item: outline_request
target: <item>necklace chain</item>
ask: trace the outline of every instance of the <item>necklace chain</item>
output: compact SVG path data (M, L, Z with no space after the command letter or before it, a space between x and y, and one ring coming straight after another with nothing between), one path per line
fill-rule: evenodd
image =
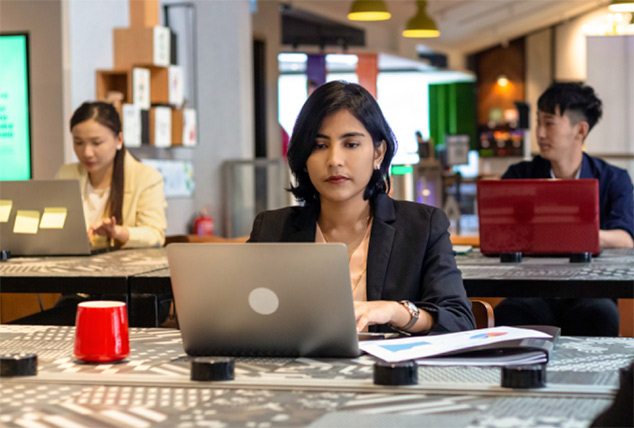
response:
M349 252L349 263L351 259L351 258L355 251L356 251L363 241L363 237L365 237L365 236L370 225L371 220L372 216L368 216L367 219L367 223L366 228L363 233L363 236L360 242ZM326 233L322 230L321 231L321 232L323 236L326 243L331 243L331 242Z
M352 292L354 293L359 285L360 283L367 271L367 266L366 266L360 275L356 282L352 288Z
M365 275L367 271L367 262L366 266L359 276L355 283L352 287L352 292L354 293ZM350 263L352 256L363 242L365 240L362 238L360 242L349 252L349 263ZM370 225L371 216L367 216L367 221L368 223L364 232L363 236L364 238ZM328 237L326 233L322 229L322 234L326 242L329 243L331 242Z

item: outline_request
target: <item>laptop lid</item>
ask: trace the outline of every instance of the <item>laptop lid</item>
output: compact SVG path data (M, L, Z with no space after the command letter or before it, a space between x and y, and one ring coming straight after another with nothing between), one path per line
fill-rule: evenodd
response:
M91 255L89 239L87 235L79 182L78 180L30 180L28 181L0 181L0 249L11 251L11 256L68 255Z
M528 255L565 255L588 252L596 255L600 253L599 238L599 214L598 181L594 179L511 179L507 180L482 180L477 182L477 196L480 243L481 252L488 255L515 252L521 252Z
M185 352L190 355L353 357L359 355L358 343L349 272L347 248L343 244L287 243L240 243L178 244L167 245L167 252L174 298Z

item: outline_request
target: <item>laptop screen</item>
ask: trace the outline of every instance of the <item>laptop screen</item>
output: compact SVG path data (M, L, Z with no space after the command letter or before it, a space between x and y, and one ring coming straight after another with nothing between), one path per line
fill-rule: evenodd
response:
M576 253L599 254L599 218L598 181L594 179L560 180L545 179L511 179L507 180L482 180L477 183L477 197L481 253L489 255L516 252L537 255L568 255Z
M12 256L61 255L90 255L90 243L87 235L80 189L79 180L31 180L27 181L0 181L0 246L2 250L11 251Z

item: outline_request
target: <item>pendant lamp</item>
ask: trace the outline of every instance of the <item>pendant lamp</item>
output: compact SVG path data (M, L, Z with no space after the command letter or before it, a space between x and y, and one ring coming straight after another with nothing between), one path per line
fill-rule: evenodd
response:
M416 15L408 21L406 28L402 34L404 37L413 38L429 38L438 37L440 33L437 28L436 23L427 15L426 10L427 1L417 0L418 11Z
M391 15L387 9L386 1L366 0L355 0L352 4L348 17L349 20L360 21L381 21L390 19Z
M609 6L609 10L613 12L634 12L634 0L612 0Z

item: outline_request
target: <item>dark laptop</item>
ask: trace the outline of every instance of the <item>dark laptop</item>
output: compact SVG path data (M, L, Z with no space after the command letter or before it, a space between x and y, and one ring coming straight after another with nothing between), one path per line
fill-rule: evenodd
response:
M288 243L252 243L176 244L166 246L173 292L185 352L190 355L213 356L355 357L359 355L357 332L350 281L347 249L344 244Z
M91 250L84 215L79 180L31 180L27 181L0 181L0 250L11 251L11 256L72 255L91 255Z
M594 179L511 179L507 180L482 180L477 183L477 199L479 222L480 247L483 254L490 255L519 252L528 255L567 255L583 253L599 254L599 218L598 181Z

